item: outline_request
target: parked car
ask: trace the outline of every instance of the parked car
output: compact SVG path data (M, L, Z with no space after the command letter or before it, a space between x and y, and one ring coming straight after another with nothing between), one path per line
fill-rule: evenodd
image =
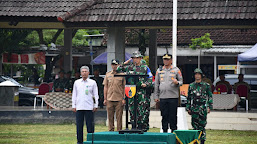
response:
M257 75L246 75L248 74L244 75L244 81L248 83L249 84L251 88L250 92L251 98L251 104L252 108L257 108ZM237 81L238 83L238 75L236 74L225 74L225 80L229 82L232 87ZM213 83L214 86L216 86L216 83L221 80L219 78L218 76L217 78ZM245 103L244 102L240 102L239 105L243 107L245 107Z
M33 106L34 104L34 99L35 97L38 93L38 89L30 88L31 87L26 87L22 85L12 78L7 76L0 76L0 83L4 81L8 81L7 80L12 82L19 86L19 106ZM39 103L41 100L42 99L38 99L37 102Z

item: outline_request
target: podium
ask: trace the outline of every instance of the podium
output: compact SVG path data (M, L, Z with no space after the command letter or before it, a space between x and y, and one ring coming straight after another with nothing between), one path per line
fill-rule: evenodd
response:
M143 130L138 129L137 120L137 109L138 105L137 94L137 86L136 86L138 82L139 78L143 78L150 77L147 75L114 75L114 77L125 77L126 81L125 94L126 92L126 103L125 107L126 111L126 128L125 130L121 130L120 129L119 134L130 133L135 133L142 134L144 133ZM129 98L131 98L134 97L134 117L133 122L128 122L128 102ZM128 124L132 124L132 128L130 129L128 128Z

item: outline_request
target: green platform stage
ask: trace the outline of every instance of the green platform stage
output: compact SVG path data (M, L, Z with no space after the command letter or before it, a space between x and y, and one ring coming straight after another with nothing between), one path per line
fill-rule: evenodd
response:
M176 138L175 134L169 133L158 133L146 132L143 134L131 134L127 133L123 134L119 134L118 132L97 132L99 133L94 133L94 144L176 144ZM87 141L84 142L84 144L91 144L92 142L92 134L90 133L88 134L87 135Z

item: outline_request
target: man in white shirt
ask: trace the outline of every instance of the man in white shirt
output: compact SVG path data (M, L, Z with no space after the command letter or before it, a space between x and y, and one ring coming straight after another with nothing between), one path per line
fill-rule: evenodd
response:
M97 111L98 103L98 97L99 99L98 92L98 88L96 82L93 80L88 78L89 72L89 67L87 66L83 66L80 68L81 76L82 78L75 81L73 86L72 101L72 108L73 112L76 112L76 116L77 134L77 144L82 144L83 142L83 135L84 117L86 120L87 132L89 133L93 133L94 131L93 122L94 118L94 114L93 113Z

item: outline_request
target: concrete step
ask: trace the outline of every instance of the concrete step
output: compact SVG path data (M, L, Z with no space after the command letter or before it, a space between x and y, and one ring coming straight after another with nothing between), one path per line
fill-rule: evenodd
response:
M207 117L207 122L206 129L223 130L252 130L257 131L257 112L253 110L252 112L239 111L235 112L231 111L212 111ZM150 113L149 122L150 128L161 128L161 120L162 118L159 110L151 110ZM187 123L188 129L192 129L191 122L191 116L186 113L185 111L185 115ZM125 112L124 110L123 117L123 128L125 125ZM181 119L178 118L178 122L181 122ZM107 121L106 124L108 123Z
M126 144L130 143L128 144L175 144L176 142L176 138L175 134L164 133L160 133L146 132L142 134L138 134L134 133L130 134L130 133L119 134L118 132L99 132L92 134L93 133L88 133L87 136L87 142L91 142L92 144L92 140L94 137L94 143L104 143L102 144L108 143L106 144L112 143L116 144L117 143ZM94 136L93 138L91 137Z
M0 110L0 123L3 124L22 124L27 123L32 124L30 123L39 124L59 124L76 123L76 113L75 113L70 110L57 110L37 109L31 109L25 108L15 109L8 108ZM95 113L95 123L98 124L104 124L106 120L107 116L107 112L104 110L100 110Z

